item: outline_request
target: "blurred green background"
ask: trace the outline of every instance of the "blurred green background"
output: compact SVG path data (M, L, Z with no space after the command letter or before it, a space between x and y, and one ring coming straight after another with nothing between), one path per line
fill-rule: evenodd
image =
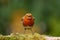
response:
M12 18L11 19L12 13L15 9L16 10L24 9L26 13L27 12L31 12L35 18L35 24L40 26L42 30L42 33L47 35L56 36L60 36L60 0L0 0L0 33L6 35L4 34L8 34L7 31L8 29L9 31L9 28ZM10 29L10 31L11 31L11 30Z

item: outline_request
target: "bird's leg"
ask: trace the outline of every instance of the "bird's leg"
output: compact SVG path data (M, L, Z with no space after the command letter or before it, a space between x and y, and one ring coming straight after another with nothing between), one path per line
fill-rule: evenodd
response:
M24 34L27 33L32 33L33 35L32 27L26 26L28 27L24 27Z
M28 26L28 31L29 29L32 34L33 34L33 32L32 27Z
M33 33L32 28L30 28L30 29L33 35Z
M24 35L26 32L27 31L30 29L28 27L24 27Z
M26 26L24 29L24 34L26 30Z

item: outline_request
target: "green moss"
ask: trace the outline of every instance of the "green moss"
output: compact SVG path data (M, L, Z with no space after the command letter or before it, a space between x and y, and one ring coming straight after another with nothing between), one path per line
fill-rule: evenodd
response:
M42 39L40 40L45 40L44 35L43 38L40 34L36 33L32 34L34 35L30 34L16 34L12 33L11 35L3 35L5 36L1 35L0 36L0 40L36 40L34 39L38 40Z

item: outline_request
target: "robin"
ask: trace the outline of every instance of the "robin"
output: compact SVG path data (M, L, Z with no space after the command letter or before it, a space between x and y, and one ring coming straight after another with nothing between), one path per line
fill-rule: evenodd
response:
M33 27L34 23L34 18L31 13L27 13L24 17L23 15L22 21L23 25L25 27L25 31L27 29L30 29L32 32L31 28Z

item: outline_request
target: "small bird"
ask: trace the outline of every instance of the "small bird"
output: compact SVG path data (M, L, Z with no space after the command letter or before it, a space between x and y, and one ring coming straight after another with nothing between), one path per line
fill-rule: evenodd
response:
M31 13L27 13L24 17L23 15L22 22L22 23L25 28L25 30L30 29L32 32L31 28L33 27L34 23L34 18Z
M22 19L23 26L28 27L28 26L32 27L34 24L34 18L31 13L27 13Z

